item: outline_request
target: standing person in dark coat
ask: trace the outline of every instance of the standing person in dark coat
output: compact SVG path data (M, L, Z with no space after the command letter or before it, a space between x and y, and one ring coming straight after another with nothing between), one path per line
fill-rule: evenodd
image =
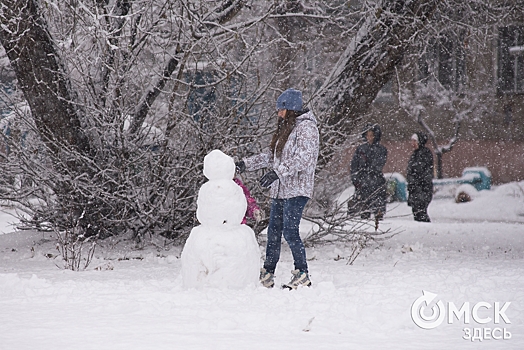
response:
M386 181L382 171L387 159L387 148L380 144L381 132L379 125L368 123L364 128L362 136L366 142L362 145L358 146L351 161L350 169L352 182L355 187L356 208L349 207L349 213L356 212L360 212L362 219L370 219L371 213L375 214L375 220L382 220L386 209Z
M408 206L411 206L415 221L426 222L431 222L427 210L432 199L433 191L433 183L432 183L434 168L432 152L425 146L428 138L427 135L421 132L416 132L411 138L412 145L414 150L408 163L407 172L407 179L409 196L408 199Z

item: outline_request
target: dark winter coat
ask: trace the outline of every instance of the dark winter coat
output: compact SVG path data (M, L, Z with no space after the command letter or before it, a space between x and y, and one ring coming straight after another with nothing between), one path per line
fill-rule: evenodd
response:
M432 183L434 168L432 152L425 146L428 137L421 133L417 133L419 140L419 148L414 151L409 160L407 170L407 179L409 196L408 199L408 205L413 207L424 208L428 206L432 199L433 191L433 183Z
M386 181L383 172L383 168L387 160L387 148L380 144L381 135L381 131L379 126L375 124L370 126L364 130L363 137L365 138L366 131L372 130L374 134L374 139L373 144L365 143L357 147L350 164L351 176L352 183L355 187L355 193L363 200L373 204L368 208L372 211L385 210L386 191L385 186Z

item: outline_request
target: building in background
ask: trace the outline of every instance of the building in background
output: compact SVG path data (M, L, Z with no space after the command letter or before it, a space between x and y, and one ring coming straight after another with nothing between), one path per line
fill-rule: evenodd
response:
M513 17L506 23L494 23L489 33L473 38L471 33L444 32L429 42L423 54L412 52L406 56L396 75L379 93L365 119L378 122L383 128L383 142L390 151L385 171L404 173L409 155L409 138L414 131L423 130L412 107L423 106L422 119L436 136L439 145L448 143L454 136L455 129L460 121L458 140L450 152L443 155L443 171L445 177L458 177L466 166L484 166L492 171L494 184L524 180L524 88L524 13L518 17Z

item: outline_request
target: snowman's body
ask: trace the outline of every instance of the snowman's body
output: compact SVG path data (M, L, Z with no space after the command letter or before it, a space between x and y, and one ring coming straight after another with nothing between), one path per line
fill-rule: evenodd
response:
M209 180L200 189L197 201L197 218L201 225L193 228L182 252L182 274L184 286L189 288L206 286L224 288L240 288L257 284L260 261L260 250L253 231L249 226L241 224L247 208L247 203L242 189L233 180L235 167L233 159L218 150L213 150L204 159L204 174Z

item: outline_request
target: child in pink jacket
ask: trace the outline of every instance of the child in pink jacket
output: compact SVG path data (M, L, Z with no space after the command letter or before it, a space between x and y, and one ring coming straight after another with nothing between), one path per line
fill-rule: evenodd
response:
M252 219L256 221L256 224L262 220L262 212L256 202L255 198L252 197L248 189L239 178L236 177L232 180L239 185L242 189L246 198L247 204L247 208L246 213L243 219L241 224L246 224L248 218Z

